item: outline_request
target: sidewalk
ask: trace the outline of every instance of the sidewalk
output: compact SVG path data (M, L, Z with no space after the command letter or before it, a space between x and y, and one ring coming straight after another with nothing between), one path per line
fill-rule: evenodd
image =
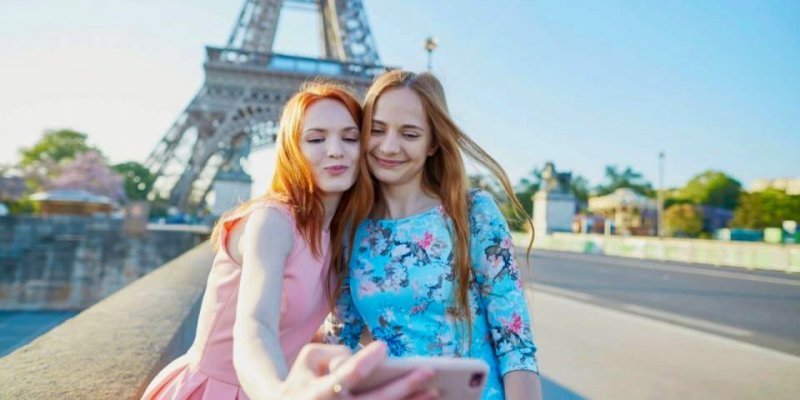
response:
M545 398L549 400L582 398L603 399L796 399L800 389L800 357L686 328L567 298L533 290L529 286L527 293L532 309L536 339L539 349L538 356L544 382Z

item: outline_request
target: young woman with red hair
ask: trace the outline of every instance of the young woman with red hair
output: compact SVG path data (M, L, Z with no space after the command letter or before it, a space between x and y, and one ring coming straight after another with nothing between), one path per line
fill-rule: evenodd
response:
M174 361L158 374L145 391L143 399L324 399L341 397L343 387L354 384L385 357L385 346L378 344L349 360L343 348L320 345L308 345L331 308L329 287L338 283L337 268L329 268L331 261L341 264L341 246L330 247L330 243L341 243L349 221L364 218L372 202L373 192L364 162L360 128L361 108L355 97L339 86L328 83L312 83L304 86L285 106L278 130L276 171L270 188L266 194L245 203L223 216L211 235L216 254L200 310L195 341L187 353ZM419 370L362 397L403 399L431 377L432 371ZM342 370L331 371L330 360L342 365ZM418 393L418 398L432 398L429 393Z
M482 399L541 399L541 390L530 318L514 254L514 248L509 229L492 196L484 191L469 191L462 152L491 172L500 182L521 216L526 217L501 166L459 129L450 116L441 84L432 74L394 70L377 77L366 96L362 129L367 136L367 164L374 180L375 204L367 220L355 219L355 237L350 239L349 277L339 281L337 309L326 322L326 339L355 347L365 326L374 339L386 342L391 356L439 356L482 358L491 368Z

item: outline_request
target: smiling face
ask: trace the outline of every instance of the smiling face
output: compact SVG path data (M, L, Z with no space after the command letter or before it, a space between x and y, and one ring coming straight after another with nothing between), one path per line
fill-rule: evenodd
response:
M436 148L433 143L433 138L422 103L416 93L411 89L400 87L384 93L376 100L367 150L368 154L367 161L370 171L383 187L409 184L421 186L424 167L428 157L435 153Z
M299 139L300 148L312 170L315 185L326 194L340 194L350 188L355 182L358 170L359 146L359 128L345 106L336 100L322 99L309 106L305 113L302 131Z

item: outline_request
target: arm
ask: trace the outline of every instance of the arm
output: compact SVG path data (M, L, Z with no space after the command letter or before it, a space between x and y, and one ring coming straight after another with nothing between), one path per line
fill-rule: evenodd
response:
M479 192L474 194L472 208L470 213L471 235L471 253L476 282L485 308L495 354L508 399L541 399L541 391L535 354L536 348L533 337L528 309L514 254L514 247L508 226L494 200L487 193Z
M342 344L348 346L351 350L355 350L359 343L365 324L352 299L349 275L343 276L342 289L338 298L333 312L328 315L322 327L324 342L331 344Z
M236 319L233 330L234 341L233 350L233 363L243 390L252 398L265 399L275 395L275 389L285 377L288 371L287 364L279 343L279 326L284 264L293 246L293 226L291 221L277 210L270 208L256 210L248 217L240 243L243 257Z
M540 378L538 374L529 371L517 370L506 373L503 377L504 388L506 399L532 399L539 400L543 399Z

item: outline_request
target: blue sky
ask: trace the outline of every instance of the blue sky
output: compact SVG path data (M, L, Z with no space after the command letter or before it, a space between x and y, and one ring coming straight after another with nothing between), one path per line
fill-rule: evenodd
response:
M693 175L707 169L721 169L748 185L754 178L800 176L800 1L485 1L363 0L383 63L415 70L425 69L426 57L421 45L426 36L435 35L440 45L434 55L434 71L443 80L454 119L508 170L513 182L550 159L560 169L585 176L593 185L602 182L604 165L631 166L656 183L659 151L666 151L666 184L680 187ZM202 83L203 45L224 45L242 3L237 0L73 0L4 0L0 5L0 163L16 162L16 148L33 144L45 128L71 127L83 131L115 162L144 159ZM316 53L317 28L311 15L293 11L282 16L276 51L309 55ZM266 187L272 158L269 150L254 155L251 166L257 192Z

